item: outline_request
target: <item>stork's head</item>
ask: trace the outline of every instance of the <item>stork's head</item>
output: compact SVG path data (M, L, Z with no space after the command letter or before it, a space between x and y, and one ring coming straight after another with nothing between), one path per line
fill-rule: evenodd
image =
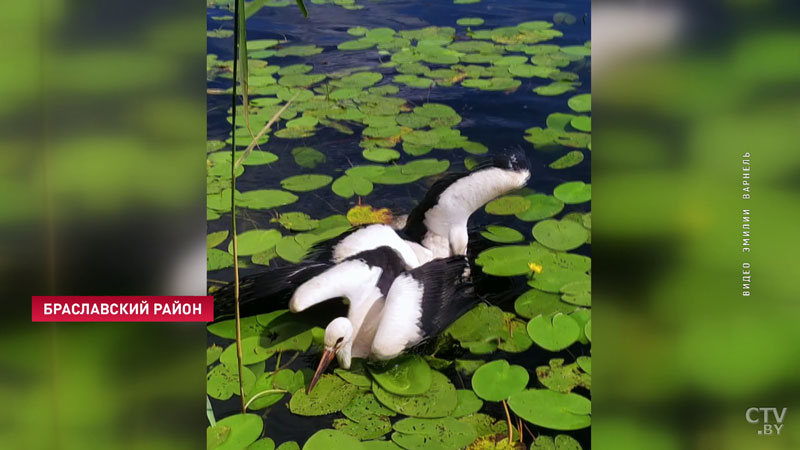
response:
M308 393L312 390L323 373L334 357L336 356L342 368L349 369L351 361L351 353L354 333L353 326L349 319L345 317L339 317L330 322L325 331L324 338L324 344L325 346L322 357L308 388Z

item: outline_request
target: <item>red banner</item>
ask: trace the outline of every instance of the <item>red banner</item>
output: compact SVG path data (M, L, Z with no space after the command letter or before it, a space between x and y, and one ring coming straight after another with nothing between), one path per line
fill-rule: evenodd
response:
M208 322L213 321L213 297L209 296L32 296L32 322Z

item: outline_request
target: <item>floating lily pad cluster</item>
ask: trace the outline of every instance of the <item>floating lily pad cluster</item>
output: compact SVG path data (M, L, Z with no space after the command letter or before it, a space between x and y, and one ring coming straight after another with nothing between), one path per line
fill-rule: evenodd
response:
M268 266L276 257L288 263L301 262L316 244L335 237L358 225L391 222L394 214L371 196L377 186L415 183L449 171L454 150L466 157L464 164L470 171L490 148L470 138L464 111L438 101L409 102L405 96L435 89L463 89L500 95L521 90L562 100L563 107L548 115L545 126L533 127L518 135L547 157L548 168L564 181L545 191L522 190L489 203L484 211L499 220L479 231L493 246L477 255L477 269L495 277L517 277L530 288L513 303L513 312L482 303L456 321L437 339L435 354L409 355L381 364L354 361L353 368L323 375L311 393L306 392L314 368L288 369L285 364L299 354L319 354L324 331L283 310L242 319L243 381L248 414L233 414L208 427L208 449L275 449L269 428L258 414L281 402L299 419L317 416L331 417L328 427L317 431L304 443L286 442L278 450L395 449L523 449L508 438L508 425L494 404L505 403L513 414L536 427L536 448L581 449L568 433L591 425L591 259L585 255L591 240L591 183L566 176L568 169L584 163L591 150L591 95L575 93L582 84L576 72L590 55L590 44L559 46L562 33L549 21L532 21L504 27L487 27L482 17L463 17L451 26L410 29L351 27L339 45L326 47L276 39L248 41L249 97L247 120L242 106L227 111L229 123L236 113L236 155L231 159L232 137L207 143L207 220L217 220L231 212L231 163L236 162L235 178L272 170L274 175L257 188L235 192L237 211L269 213L263 222L242 227L238 235L238 250L243 262ZM234 325L232 319L208 326L208 331L219 339L207 349L207 394L215 403L240 396ZM209 272L233 266L231 233L220 230L207 236ZM329 70L312 62L321 53L365 52L376 57L374 66ZM326 168L338 155L326 154L321 146L307 140L325 132L354 140L347 167ZM508 355L530 352L549 355L539 367L526 368L498 358L497 352ZM325 197L349 204L337 214L326 215L300 207ZM207 64L209 77L230 78L232 63L210 55ZM362 7L353 0L309 0L314 4L335 4L350 10ZM289 0L258 2L272 8L296 4ZM576 18L557 14L553 22L567 24ZM229 33L222 27L209 35L226 38ZM257 145L247 155L242 151L255 140ZM277 163L295 170L276 172ZM269 131L261 131L278 114Z

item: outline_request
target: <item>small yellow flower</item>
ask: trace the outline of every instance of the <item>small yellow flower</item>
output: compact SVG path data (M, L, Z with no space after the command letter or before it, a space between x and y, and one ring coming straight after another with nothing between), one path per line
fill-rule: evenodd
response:
M543 268L540 264L533 262L529 262L528 266L531 271L538 274L542 272Z

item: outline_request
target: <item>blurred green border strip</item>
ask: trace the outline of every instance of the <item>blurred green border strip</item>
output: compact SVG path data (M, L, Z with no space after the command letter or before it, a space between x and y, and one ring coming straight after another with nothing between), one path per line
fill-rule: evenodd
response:
M0 413L0 449L195 449L203 447L205 379L201 376L205 343L203 324L30 324L30 295L45 294L191 295L205 292L205 36L205 3L185 0L169 1L31 0L5 3L0 18L0 60L0 202L0 315L2 319L0 395L5 406Z
M593 449L598 450L753 449L800 449L800 303L797 296L800 208L800 38L800 3L775 1L645 2L622 4L597 0L593 3L593 263L595 331L593 401ZM750 407L788 408L781 436L758 435L760 424L747 423L744 412ZM751 253L742 253L742 209L752 210ZM742 159L750 159L752 199L742 200ZM752 264L752 296L742 296L742 263Z

